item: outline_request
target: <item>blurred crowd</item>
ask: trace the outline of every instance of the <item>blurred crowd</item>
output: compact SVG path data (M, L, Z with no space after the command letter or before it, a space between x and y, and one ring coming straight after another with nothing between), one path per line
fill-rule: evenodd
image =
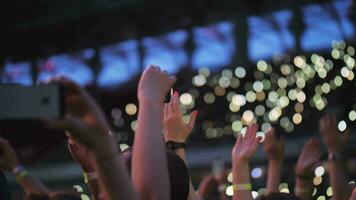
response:
M243 134L239 134L231 151L231 169L224 169L205 177L201 182L198 188L194 188L189 175L185 151L186 141L194 128L198 112L194 111L190 113L190 118L188 124L183 121L178 92L172 92L170 102L164 102L166 96L176 81L176 76L169 76L167 72L156 66L150 66L142 73L138 86L137 95L139 102L139 111L133 147L121 152L118 148L110 127L100 107L86 91L71 81L63 77L57 77L50 80L47 84L58 84L66 88L65 101L66 106L65 115L62 119L54 120L47 120L46 123L54 129L62 130L68 138L68 148L74 160L82 169L84 176L84 181L90 189L91 199L100 200L131 200L136 199L159 200L202 200L215 199L226 200L232 198L226 194L227 173L232 173L233 200L253 200L250 172L250 161L256 152L259 145L263 145L268 161L266 192L257 198L263 200L306 200L313 199L313 180L315 167L321 162L321 154L320 145L317 139L312 137L305 143L295 166L295 189L289 193L281 193L278 188L281 181L283 162L285 150L285 139L282 134L276 134L274 127L268 131L263 142L256 134L259 128L258 123L250 124ZM333 200L356 200L356 190L348 184L343 156L343 148L348 141L350 130L343 134L338 133L336 118L333 114L327 113L320 119L319 130L323 142L327 148L328 157L327 162ZM72 200L81 199L80 193L73 191L52 191L38 179L29 173L18 160L15 152L10 143L4 139L0 137L0 169L12 173L17 181L26 192L26 200ZM7 200L12 199L3 174L0 181L0 200Z

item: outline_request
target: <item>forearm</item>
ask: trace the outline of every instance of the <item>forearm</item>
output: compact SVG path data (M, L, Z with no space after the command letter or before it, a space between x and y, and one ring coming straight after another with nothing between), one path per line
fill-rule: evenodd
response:
M328 164L329 166L329 173L331 185L332 186L333 196L335 200L346 200L350 197L351 191L348 185L346 177L344 171L341 161L333 160L329 160Z
M268 170L267 177L267 194L273 193L274 192L278 192L280 180L281 180L282 166L283 161L281 160L269 160Z
M213 189L213 188L217 186L217 184L213 177L210 175L206 177L200 182L199 188L197 196L200 198L198 199L203 199L207 198L209 194L210 194Z
M312 178L310 179L304 179L306 180L296 177L295 187L294 191L296 196L297 196L304 200L310 200L312 198L313 188Z
M47 194L50 193L50 190L41 182L36 178L31 175L27 175L26 177L18 178L16 178L18 182L21 186L26 192L27 194L36 193L43 193Z
M135 135L132 164L132 177L135 188L139 192L142 199L160 199L164 200L169 199L169 183L167 161L162 131L163 105L160 101L152 101L140 100L140 108L138 118L138 126Z
M87 184L91 192L92 198L95 200L100 200L102 199L102 195L103 195L101 192L99 185L99 183L97 179L93 179L95 180L89 180Z
M117 155L113 155L107 158L96 157L96 172L98 173L99 181L102 187L100 188L105 191L106 197L110 200L122 199L133 200L138 199L134 190L126 169L122 161L117 152L116 151ZM97 196L100 194L96 194Z
M249 173L250 168L249 167L249 163L245 161L234 161L233 164L233 179L234 189L233 200L253 200L252 194L250 190L252 189L250 188L243 189L239 187L241 186L243 187L251 184Z

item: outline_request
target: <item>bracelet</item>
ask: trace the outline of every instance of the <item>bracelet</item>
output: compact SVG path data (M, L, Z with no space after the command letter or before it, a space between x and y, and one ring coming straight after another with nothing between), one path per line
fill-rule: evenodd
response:
M89 173L83 172L84 182L87 183L91 180L94 180L98 178L97 174L95 172L91 172Z
M17 165L13 168L12 172L15 176L16 180L21 180L27 177L29 174L24 168L22 165L19 164Z
M246 190L250 191L252 190L252 186L251 183L246 183L242 184L234 184L233 186L233 190L236 191Z
M166 148L173 151L177 149L183 148L184 150L186 147L186 143L182 142L168 141L166 143Z

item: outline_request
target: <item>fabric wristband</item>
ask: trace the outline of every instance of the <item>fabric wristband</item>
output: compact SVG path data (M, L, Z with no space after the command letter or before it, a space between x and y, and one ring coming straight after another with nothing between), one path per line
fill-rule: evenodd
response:
M91 180L97 179L98 176L97 175L95 172L91 172L89 173L83 172L84 182L87 183Z
M251 183L246 183L242 184L234 184L233 186L233 190L236 191L246 190L250 191L252 190L252 186Z
M15 176L16 180L20 180L25 178L29 175L27 171L25 170L23 166L19 164L20 165L15 166L12 171L12 172Z

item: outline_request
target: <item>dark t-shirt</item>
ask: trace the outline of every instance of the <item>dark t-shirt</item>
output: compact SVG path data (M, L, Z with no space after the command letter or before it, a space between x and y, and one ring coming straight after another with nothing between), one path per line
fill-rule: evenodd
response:
M0 200L9 200L13 199L11 197L11 193L7 185L7 183L5 175L0 171Z

